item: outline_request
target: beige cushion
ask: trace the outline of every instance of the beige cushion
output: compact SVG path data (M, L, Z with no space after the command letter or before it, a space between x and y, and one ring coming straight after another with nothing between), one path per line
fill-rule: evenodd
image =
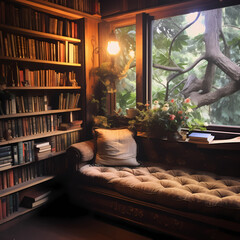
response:
M133 136L132 132L127 129L96 129L97 137L97 146L96 163L105 165L114 166L138 166L139 164L136 159L137 146Z
M158 204L167 207L185 211L196 212L207 215L217 216L233 220L240 221L240 179L224 176L219 176L212 173L195 171L186 169L169 169L155 163L145 167L138 167L134 168L124 167L119 167L93 166L87 165L81 168L80 172L85 176L85 183L90 182L94 184L112 189L124 195L137 199Z

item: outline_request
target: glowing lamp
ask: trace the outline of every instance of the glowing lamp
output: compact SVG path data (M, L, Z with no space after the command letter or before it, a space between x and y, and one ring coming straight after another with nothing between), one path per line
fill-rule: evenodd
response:
M110 55L117 55L120 51L120 46L118 41L109 41L108 43L107 50Z
M117 55L120 51L120 46L118 41L115 36L113 30L110 36L110 40L108 41L107 52L111 55Z

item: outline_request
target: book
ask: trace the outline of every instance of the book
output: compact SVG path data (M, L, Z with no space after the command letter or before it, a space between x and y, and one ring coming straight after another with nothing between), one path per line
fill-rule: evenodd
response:
M46 198L43 198L37 201L30 203L32 202L25 202L23 198L22 206L28 208L32 208L40 206L48 201L49 201L49 197L44 197Z
M41 152L45 152L51 150L51 145L47 145L49 146L45 146L40 148L36 148L36 152L41 153Z
M0 157L11 156L12 152L10 148L10 151L0 152Z
M18 165L19 161L18 160L18 148L17 144L16 144L12 146L12 150L13 160L13 165Z
M9 145L1 147L0 148L0 153L4 152L11 151L11 146Z
M47 189L46 189L43 187L38 187L34 188L31 188L27 189L24 191L24 195L23 199L26 201L32 202L30 203L36 202L44 198L45 198L51 194L51 190Z
M214 138L214 136L210 133L203 133L197 132L194 132L190 133L188 137L189 137L189 142L197 142L210 143Z
M34 144L35 148L38 148L50 145L49 142L38 142Z

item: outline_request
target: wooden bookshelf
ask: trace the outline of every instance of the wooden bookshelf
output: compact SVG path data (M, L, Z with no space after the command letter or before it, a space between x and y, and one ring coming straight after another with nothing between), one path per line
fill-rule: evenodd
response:
M49 181L55 178L53 177L55 176L41 176L43 177L38 177L33 179L26 182L21 183L13 186L6 189L2 189L0 193L0 198L6 196L23 190L27 188L29 188L36 185Z
M40 32L38 31L21 28L7 25L0 24L0 29L9 32L17 33L26 35L27 36L35 37L38 38L49 39L61 41L67 41L73 43L81 43L81 40L76 38L74 38L58 35L53 34L49 33Z
M72 67L81 67L81 64L79 63L72 63L64 62L50 61L34 59L27 58L23 58L9 57L2 56L1 55L0 60L8 61L24 62L28 64L36 64L53 65L61 66Z
M10 221L14 219L30 212L31 212L36 209L40 207L40 206L33 209L29 209L21 207L20 206L17 212L15 212L6 218L0 220L0 225Z
M97 14L92 15L87 13L78 11L67 7L56 4L49 2L41 0L30 0L32 1L26 0L9 0L12 2L20 3L26 6L28 6L39 11L43 11L43 12L51 14L56 16L73 20L77 20L83 18L87 18L96 20L101 21L101 16Z
M0 141L0 146L11 144L19 142L27 141L32 140L44 138L48 137L55 136L67 133L69 133L82 130L82 128L78 128L74 129L62 131L58 130L57 131L49 132L38 134L21 137L11 139L13 140L8 140L1 142Z
M5 115L0 115L0 119L4 119L15 118L24 117L33 116L46 115L60 113L69 113L79 111L82 109L80 108L76 108L74 109L70 109L54 110L43 111L37 112L25 113L21 113Z
M42 161L49 158L58 156L66 153L65 149L64 151L56 152L51 152L47 155L49 156L42 157L37 159L36 161ZM0 172L8 170L17 168L32 164L34 162L28 162L26 163L21 164L17 165L14 165L1 168L0 167Z
M9 90L15 90L13 91L17 90L15 91L21 90L19 91L26 90L68 90L66 91L73 90L80 90L81 88L80 86L78 87L65 86L53 87L32 87L26 86L28 87L7 87L4 89Z
M0 143L1 151L6 153L8 148L12 151L8 157L13 155L14 165L4 167L6 155L1 155L2 165L0 169L0 202L13 198L20 205L19 191L22 195L26 189L51 181L57 175L65 174L67 163L65 155L68 146L85 138L86 101L85 56L85 21L81 18L86 18L99 22L101 16L93 15L56 4L41 0L11 0L2 2L8 11L18 11L18 19L14 22L7 15L4 21L0 17L0 70L6 83L0 86L4 96L0 101ZM0 220L0 225L35 209L25 209L20 207L12 211L10 215ZM48 141L52 150L43 155L36 152L35 142ZM79 123L77 128L66 130L57 130L61 123L76 121L84 121L81 128ZM51 25L50 18L57 22L57 28L61 26L58 22L71 26L62 31L57 29L57 34L50 33ZM39 14L35 23L39 26L27 22L33 15ZM26 10L26 17L24 24L20 17L25 15ZM69 105L72 100L68 96L75 96L74 101ZM46 25L42 25L42 19L46 20ZM24 112L28 108L33 112ZM22 99L20 104L17 97ZM64 106L75 107L70 109ZM39 157L34 159L36 153ZM17 161L14 157L18 156ZM43 109L52 109L46 111Z

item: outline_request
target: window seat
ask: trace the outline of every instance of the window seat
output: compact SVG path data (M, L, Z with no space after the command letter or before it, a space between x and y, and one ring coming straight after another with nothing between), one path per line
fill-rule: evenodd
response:
M69 194L74 202L93 210L151 229L158 232L164 232L185 239L202 239L207 237L209 239L237 239L240 235L240 178L229 176L223 176L210 172L178 167L174 167L150 161L144 162L138 167L114 167L98 166L94 164L89 164L89 156L93 156L93 152L90 153L94 145L84 142L75 144L68 149L68 154L69 158L77 160L74 164L75 174L71 174L71 180L69 186Z

